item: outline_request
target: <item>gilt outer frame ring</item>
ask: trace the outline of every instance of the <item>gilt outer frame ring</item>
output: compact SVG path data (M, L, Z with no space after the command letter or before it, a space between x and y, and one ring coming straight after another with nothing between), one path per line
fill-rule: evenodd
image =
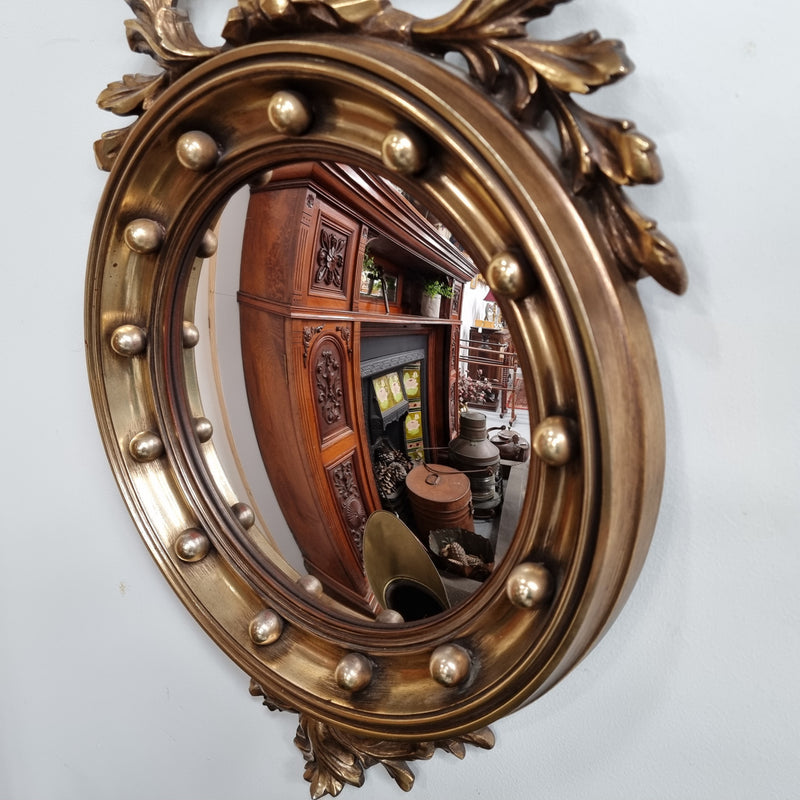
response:
M655 361L644 317L633 287L623 280L597 234L592 211L571 195L550 159L493 102L437 62L396 45L358 37L320 36L249 45L209 59L172 85L136 125L118 157L98 211L87 274L86 319L88 368L101 434L120 488L146 544L176 593L218 645L280 704L369 737L436 740L480 727L546 692L583 657L615 617L637 577L654 527L663 476L663 413ZM559 576L555 600L546 611L515 610L505 598L503 580L516 563L547 552L542 509L529 497L509 555L487 588L442 620L401 629L375 629L324 616L289 590L287 580L277 575L256 587L213 529L208 532L217 547L199 564L183 564L173 553L174 538L201 519L209 527L227 522L203 495L202 479L196 476L188 422L172 368L181 361L176 296L164 290L165 276L187 276L187 250L198 247L204 227L228 192L273 148L274 158L286 161L292 140L268 132L272 145L243 141L259 107L238 107L236 98L211 113L199 98L227 75L246 74L253 81L283 82L286 88L323 86L334 72L368 94L370 81L376 86L375 107L392 109L412 125L428 122L433 138L456 139L478 160L470 167L500 190L485 201L509 212L507 224L535 279L527 296L503 304L521 350L529 352L544 301L569 350L564 371L573 374L581 441L580 477L590 494L576 500L581 527L580 550ZM165 131L209 130L223 146L219 167L203 173L158 166ZM473 678L458 690L430 685L414 666L391 675L394 663L422 664L436 643L463 642L474 656ZM378 679L395 684L351 697L333 685L333 668L344 652L363 650L378 663ZM124 226L144 214L164 226L165 242L159 254L130 254L124 243ZM265 604L288 618L290 633L268 648L256 648L247 636L247 624ZM126 359L110 351L108 342L115 325L140 322L150 333L146 356ZM130 459L130 436L156 427L164 434L165 457L141 464ZM369 165L363 140L357 145L329 141L325 153ZM160 189L144 199L131 190L138 180ZM210 192L202 201L174 199L188 189ZM533 474L553 486L552 468L536 464ZM214 191L209 182L222 171L231 181ZM304 79L285 66L303 63ZM513 649L496 636L499 625ZM534 378L529 360L525 379Z

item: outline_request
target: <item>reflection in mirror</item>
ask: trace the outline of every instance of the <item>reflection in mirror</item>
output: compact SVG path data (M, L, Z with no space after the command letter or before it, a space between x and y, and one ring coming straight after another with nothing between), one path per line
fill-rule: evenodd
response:
M197 279L196 298L193 316L198 325L207 326L209 335L200 336L193 351L195 368L205 416L213 422L213 456L220 461L220 470L211 470L218 482L220 473L232 489L232 497L246 503L254 512L254 525L244 530L255 552L269 560L277 550L292 570L304 574L303 560L277 501L258 449L246 395L239 332L238 308L236 301L242 240L250 191L244 186L229 199L217 225L218 248L214 256L205 261Z
M205 414L215 420L215 453L238 497L247 497L256 521L246 532L250 549L269 559L276 548L291 570L319 578L326 597L355 613L392 621L399 618L380 613L390 608L408 622L434 615L468 598L489 577L514 535L526 486L530 433L525 390L513 343L496 300L456 238L419 203L384 178L348 165L297 162L280 168L234 195L220 219L218 253L203 266L194 319L210 321L206 349L195 354ZM408 603L408 596L442 596L430 577L431 570L443 587L443 603Z

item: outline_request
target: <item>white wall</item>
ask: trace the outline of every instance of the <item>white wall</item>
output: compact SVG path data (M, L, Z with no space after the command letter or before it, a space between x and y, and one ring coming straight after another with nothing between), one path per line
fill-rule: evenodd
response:
M796 247L798 78L795 38L800 12L789 0L676 3L669 0L575 0L539 26L542 38L592 27L624 40L639 69L598 101L608 113L629 114L659 145L668 178L661 187L634 191L635 199L680 246L691 272L690 292L678 300L648 281L640 284L662 368L669 440L668 473L655 543L639 583L616 626L578 669L546 697L495 726L499 744L493 752L471 751L463 763L443 753L417 767L416 798L546 797L561 800L798 797L800 571L800 439L797 419L800 276ZM82 341L83 272L94 211L106 176L94 168L90 142L117 121L92 107L98 91L127 71L152 71L149 60L127 53L122 22L131 12L122 2L42 0L37 4L11 3L4 8L0 51L4 73L2 140L3 383L0 529L3 543L0 589L0 799L13 800L253 799L307 797L291 716L269 713L247 694L247 678L218 652L172 594L138 538L105 462L89 399ZM346 788L345 797L396 798L401 792L375 768L361 793ZM208 16L219 31L229 0ZM413 0L428 15L437 9Z

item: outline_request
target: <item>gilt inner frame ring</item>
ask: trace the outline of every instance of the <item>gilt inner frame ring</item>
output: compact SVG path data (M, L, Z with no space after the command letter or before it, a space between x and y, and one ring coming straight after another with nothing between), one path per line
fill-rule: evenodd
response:
M449 74L447 67L386 42L331 35L247 45L208 60L172 85L148 110L120 152L98 212L87 277L88 364L101 433L121 490L147 545L177 594L219 646L279 704L365 736L413 740L443 738L483 726L546 692L582 658L614 618L639 572L653 529L663 473L663 423L657 372L646 325L633 287L622 278L594 228L594 219L567 189L546 152L482 94ZM563 467L534 461L519 527L507 555L485 587L463 605L432 620L397 627L340 615L305 599L279 561L255 564L230 507L232 499L206 467L214 445L196 440L191 420L203 414L193 375L192 352L182 346L181 331L198 262L190 258L224 202L236 188L276 165L313 157L343 161L390 175L381 158L381 141L392 128L415 130L427 144L428 163L416 176L392 176L431 208L461 239L482 271L502 251L518 255L527 285L519 297L499 298L531 388L531 424L556 415L573 419L578 431L577 455ZM531 610L514 606L506 596L506 581L515 565L543 561L556 582L552 600ZM301 135L282 134L269 125L267 111L270 96L285 89L304 95L313 111L312 127ZM460 686L445 687L432 680L428 668L431 651L445 642L460 644L471 656L470 677ZM218 142L220 159L206 170L186 169L174 154L179 136L201 130ZM349 652L363 653L374 666L368 687L352 694L334 682L335 665ZM163 244L152 252L136 253L125 242L126 225L144 217L163 227ZM213 542L210 554L198 563L185 563L174 554L176 537L189 528L201 528ZM247 634L250 620L268 606L286 622L280 639L257 647ZM120 356L108 345L114 329L132 323L147 330L147 351L133 357ZM164 454L146 462L131 457L130 440L141 431L155 431L163 442Z

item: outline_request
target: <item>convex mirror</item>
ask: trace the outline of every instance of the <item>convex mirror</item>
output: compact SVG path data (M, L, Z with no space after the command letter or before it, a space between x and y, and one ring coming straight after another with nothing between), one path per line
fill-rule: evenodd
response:
M136 18L127 22L129 44L161 67L156 75L127 75L100 93L100 106L136 121L95 143L97 162L111 173L98 212L88 263L85 318L89 376L101 435L118 484L145 543L178 596L216 643L251 677L250 691L270 707L299 713L298 743L314 798L363 784L366 768L380 762L404 790L414 783L407 761L429 758L437 747L462 756L465 744L492 747L491 722L541 696L578 663L614 620L637 578L653 532L663 479L663 411L655 359L635 283L648 275L676 294L685 290L686 273L674 246L629 201L624 187L661 180L654 144L627 120L607 119L583 109L574 99L620 79L632 69L621 43L592 32L553 42L531 38L558 0L466 0L440 18L423 20L378 0L265 3L243 0L229 12L220 47L203 46L184 11L170 0L128 0ZM429 568L432 540L404 523L393 490L416 474L426 493L486 468L465 469L448 443L476 426L476 400L465 386L517 396L511 366L523 385L531 455L515 478L513 518L499 558L477 588L421 614L389 607ZM269 492L254 503L255 474L239 468L240 442L216 380L235 351L249 428ZM246 206L234 278L235 301L221 337L220 316L209 312L229 203ZM464 292L476 283L494 307L474 342L462 332ZM467 479L469 511L451 529L468 529L487 488ZM426 284L445 286L445 305L434 314L421 306ZM418 458L396 485L385 482L415 447ZM488 365L479 349L495 347L504 360ZM469 373L476 359L488 372Z

